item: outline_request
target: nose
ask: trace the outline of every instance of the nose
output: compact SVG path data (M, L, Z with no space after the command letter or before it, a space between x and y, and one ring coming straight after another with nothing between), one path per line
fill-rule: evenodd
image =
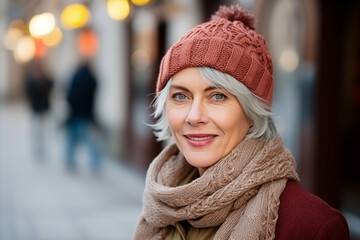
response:
M208 120L205 107L201 102L202 101L193 101L191 105L188 113L186 118L186 122L191 125L193 125L206 124Z

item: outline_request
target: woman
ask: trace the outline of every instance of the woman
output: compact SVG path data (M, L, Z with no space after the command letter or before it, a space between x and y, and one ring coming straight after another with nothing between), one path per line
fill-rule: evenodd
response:
M325 239L349 239L348 226L342 214L328 205L322 200L306 191L300 186L293 156L283 145L272 120L271 106L273 89L272 64L269 52L263 37L255 32L253 27L254 17L236 5L229 7L221 7L210 21L196 26L171 47L162 60L157 86L157 95L154 115L159 121L154 125L155 133L159 140L171 139L175 142L166 147L152 163L148 170L144 195L144 207L141 218L136 230L135 239Z

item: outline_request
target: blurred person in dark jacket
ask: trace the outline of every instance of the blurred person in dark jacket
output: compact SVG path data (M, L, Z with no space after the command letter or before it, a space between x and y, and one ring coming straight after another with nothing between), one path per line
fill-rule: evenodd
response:
M71 79L66 98L69 106L69 115L66 124L67 133L66 156L66 167L70 170L74 170L76 167L76 150L79 144L82 143L86 145L90 158L90 166L93 171L98 171L100 166L101 160L99 149L96 141L94 128L97 124L94 112L94 105L97 87L97 79L92 71L88 61L84 61L74 73Z
M35 60L29 63L26 70L25 89L26 96L31 110L32 110L32 141L35 157L39 159L44 157L45 151L45 139L46 135L47 119L50 108L50 100L51 94L53 87L53 81L45 72L39 60Z

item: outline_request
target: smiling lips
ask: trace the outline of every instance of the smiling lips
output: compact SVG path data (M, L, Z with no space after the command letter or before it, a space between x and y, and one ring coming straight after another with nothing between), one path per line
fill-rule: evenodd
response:
M184 136L189 144L194 147L203 147L208 145L212 142L214 141L215 137L217 137L217 135L207 134L186 134Z

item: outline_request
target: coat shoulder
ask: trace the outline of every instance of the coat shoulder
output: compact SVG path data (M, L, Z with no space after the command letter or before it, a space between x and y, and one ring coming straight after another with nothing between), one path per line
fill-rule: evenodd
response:
M293 239L297 240L306 239L350 239L348 225L343 215L337 210L329 205L323 200L307 191L298 183L294 181L289 181L286 186L280 198L279 215L276 228L276 239Z

